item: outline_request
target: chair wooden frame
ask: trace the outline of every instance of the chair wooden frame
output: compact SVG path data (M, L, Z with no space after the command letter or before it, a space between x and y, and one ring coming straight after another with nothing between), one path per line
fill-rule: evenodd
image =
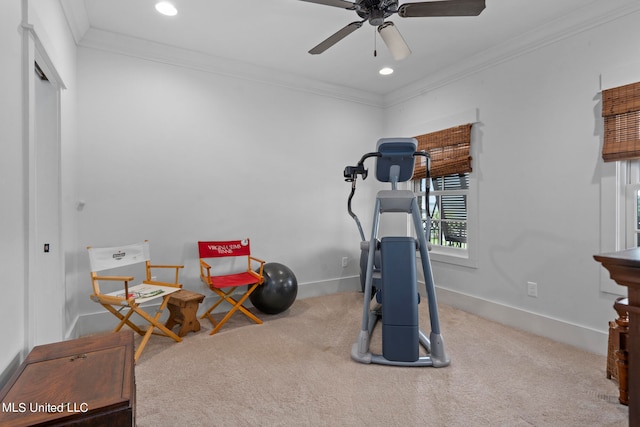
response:
M97 248L87 247L91 264L91 279L94 293L89 296L93 301L98 303L120 320L119 324L115 327L114 332L118 332L125 325L143 337L134 356L136 363L152 334L170 337L178 343L183 340L160 322L160 318L169 301L172 292L179 291L183 287L179 282L179 272L183 265L165 265L151 264L149 254L149 244L146 240L141 243L119 247L107 248ZM103 270L145 262L146 278L140 285L130 286L130 282L134 281L134 276L106 275L98 274ZM123 264L105 268L105 263L97 259L103 254L113 253L114 260L120 254L134 253L139 250L143 251L130 260L125 260ZM152 269L175 269L174 283L170 283L152 280ZM162 302L153 317L139 305L157 298L162 298ZM100 286L100 282L122 282L122 288L116 292L102 293ZM144 329L132 322L131 316L135 313L148 323L148 327ZM142 289L146 293L141 293Z
M258 287L264 283L263 267L266 261L250 255L250 244L249 239L229 241L198 241L200 260L200 279L219 297L216 301L200 318L208 318L214 327L210 335L216 334L237 310L258 324L262 324L261 320L242 305ZM243 272L218 275L212 275L212 266L204 259L212 259L224 257L242 257L247 256L247 269ZM211 314L221 303L225 301L233 306L220 321L216 321ZM247 286L247 290L237 299L231 296L240 286ZM258 266L255 272L252 266Z

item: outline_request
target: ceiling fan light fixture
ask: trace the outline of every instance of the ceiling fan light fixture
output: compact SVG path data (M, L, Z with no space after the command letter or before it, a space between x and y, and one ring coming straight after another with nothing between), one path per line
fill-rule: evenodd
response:
M388 67L384 67L379 70L379 74L384 76L389 75L391 75L394 71L392 68Z
M400 60L404 59L410 55L411 51L402 36L393 23L390 21L379 26L378 31L395 60Z
M164 15L169 16L173 16L177 15L177 10L175 6L169 2L165 1L160 2L156 3L155 7L158 12Z

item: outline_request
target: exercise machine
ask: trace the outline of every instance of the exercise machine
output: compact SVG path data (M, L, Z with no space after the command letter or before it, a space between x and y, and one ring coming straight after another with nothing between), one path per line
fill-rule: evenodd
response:
M344 171L344 180L353 184L348 200L348 212L355 221L361 236L361 280L364 296L362 323L356 342L352 345L351 358L357 362L399 366L432 367L444 367L450 365L450 357L446 354L440 330L437 304L425 230L430 230L430 219L427 214L425 229L415 194L411 190L398 190L398 183L412 179L415 158L424 157L427 165L427 178L429 178L429 154L423 151L416 151L417 141L413 138L384 138L378 141L375 152L364 154L356 166L347 166ZM361 175L363 180L367 178L368 172L363 163L370 158L376 158L376 180L391 183L391 190L382 190L377 193L370 237L367 241L362 226L356 214L352 211L351 202L355 193L357 176ZM416 238L405 236L392 236L378 237L380 218L382 213L405 213L412 216ZM425 281L431 331L428 338L419 328L418 317L418 307L420 296L417 285L417 268L416 251L419 251ZM373 354L369 347L371 334L379 320L382 324L382 354ZM420 345L425 349L427 355L420 355ZM428 202L428 185L424 199Z

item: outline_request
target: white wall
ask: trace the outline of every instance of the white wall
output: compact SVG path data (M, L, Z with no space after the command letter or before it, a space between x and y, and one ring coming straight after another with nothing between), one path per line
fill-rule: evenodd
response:
M81 47L78 54L80 167L78 196L87 203L78 217L79 247L117 245L147 239L151 242L152 260L157 263L178 263L186 265L180 279L187 289L203 291L199 278L197 241L251 237L253 254L268 261L282 263L294 270L301 288L346 280L356 283L357 263L341 268L342 256L357 257L359 249L357 229L346 213L346 201L351 186L342 179L344 166L356 163L364 152L373 150L382 129L380 108L232 77ZM81 291L80 314L103 312L102 308L89 301L89 280ZM81 254L79 263L83 276L89 277L87 256ZM371 200L364 191L355 203L368 207Z
M591 257L603 250L601 242L613 228L601 230L600 194L614 189L602 187L601 182L615 173L615 167L601 160L600 75L609 69L637 61L640 44L639 15L635 13L531 51L390 107L386 112L388 134L419 128L421 123L455 114L470 108L478 108L479 120L473 167L478 182L479 213L478 268L469 268L435 262L435 279L438 286L452 292L442 292L447 302L495 319L603 353L606 348L607 322L616 315L612 309L614 296L600 291L600 265ZM527 296L527 281L538 282L538 299ZM616 45L616 38L625 42Z
M21 10L19 0L3 3L0 15L0 56L3 64L0 68L0 79L3 83L2 95L0 99L0 128L2 143L2 154L0 158L0 196L2 200L0 204L0 266L3 273L3 296L0 300L0 324L5 325L0 333L3 350L0 354L0 375L7 366L18 362L19 355L23 350L25 324L23 314L25 297L24 291L26 260L24 187L25 183L24 156L22 145L22 91L21 68Z

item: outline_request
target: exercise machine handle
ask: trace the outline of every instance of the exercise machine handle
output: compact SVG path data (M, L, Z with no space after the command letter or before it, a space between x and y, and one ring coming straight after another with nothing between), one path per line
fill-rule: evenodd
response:
M363 180L367 178L368 174L368 170L364 168L364 161L371 157L381 157L381 153L377 152L371 152L362 156L362 157L356 166L346 166L343 174L346 182L354 182L358 175L363 175Z

